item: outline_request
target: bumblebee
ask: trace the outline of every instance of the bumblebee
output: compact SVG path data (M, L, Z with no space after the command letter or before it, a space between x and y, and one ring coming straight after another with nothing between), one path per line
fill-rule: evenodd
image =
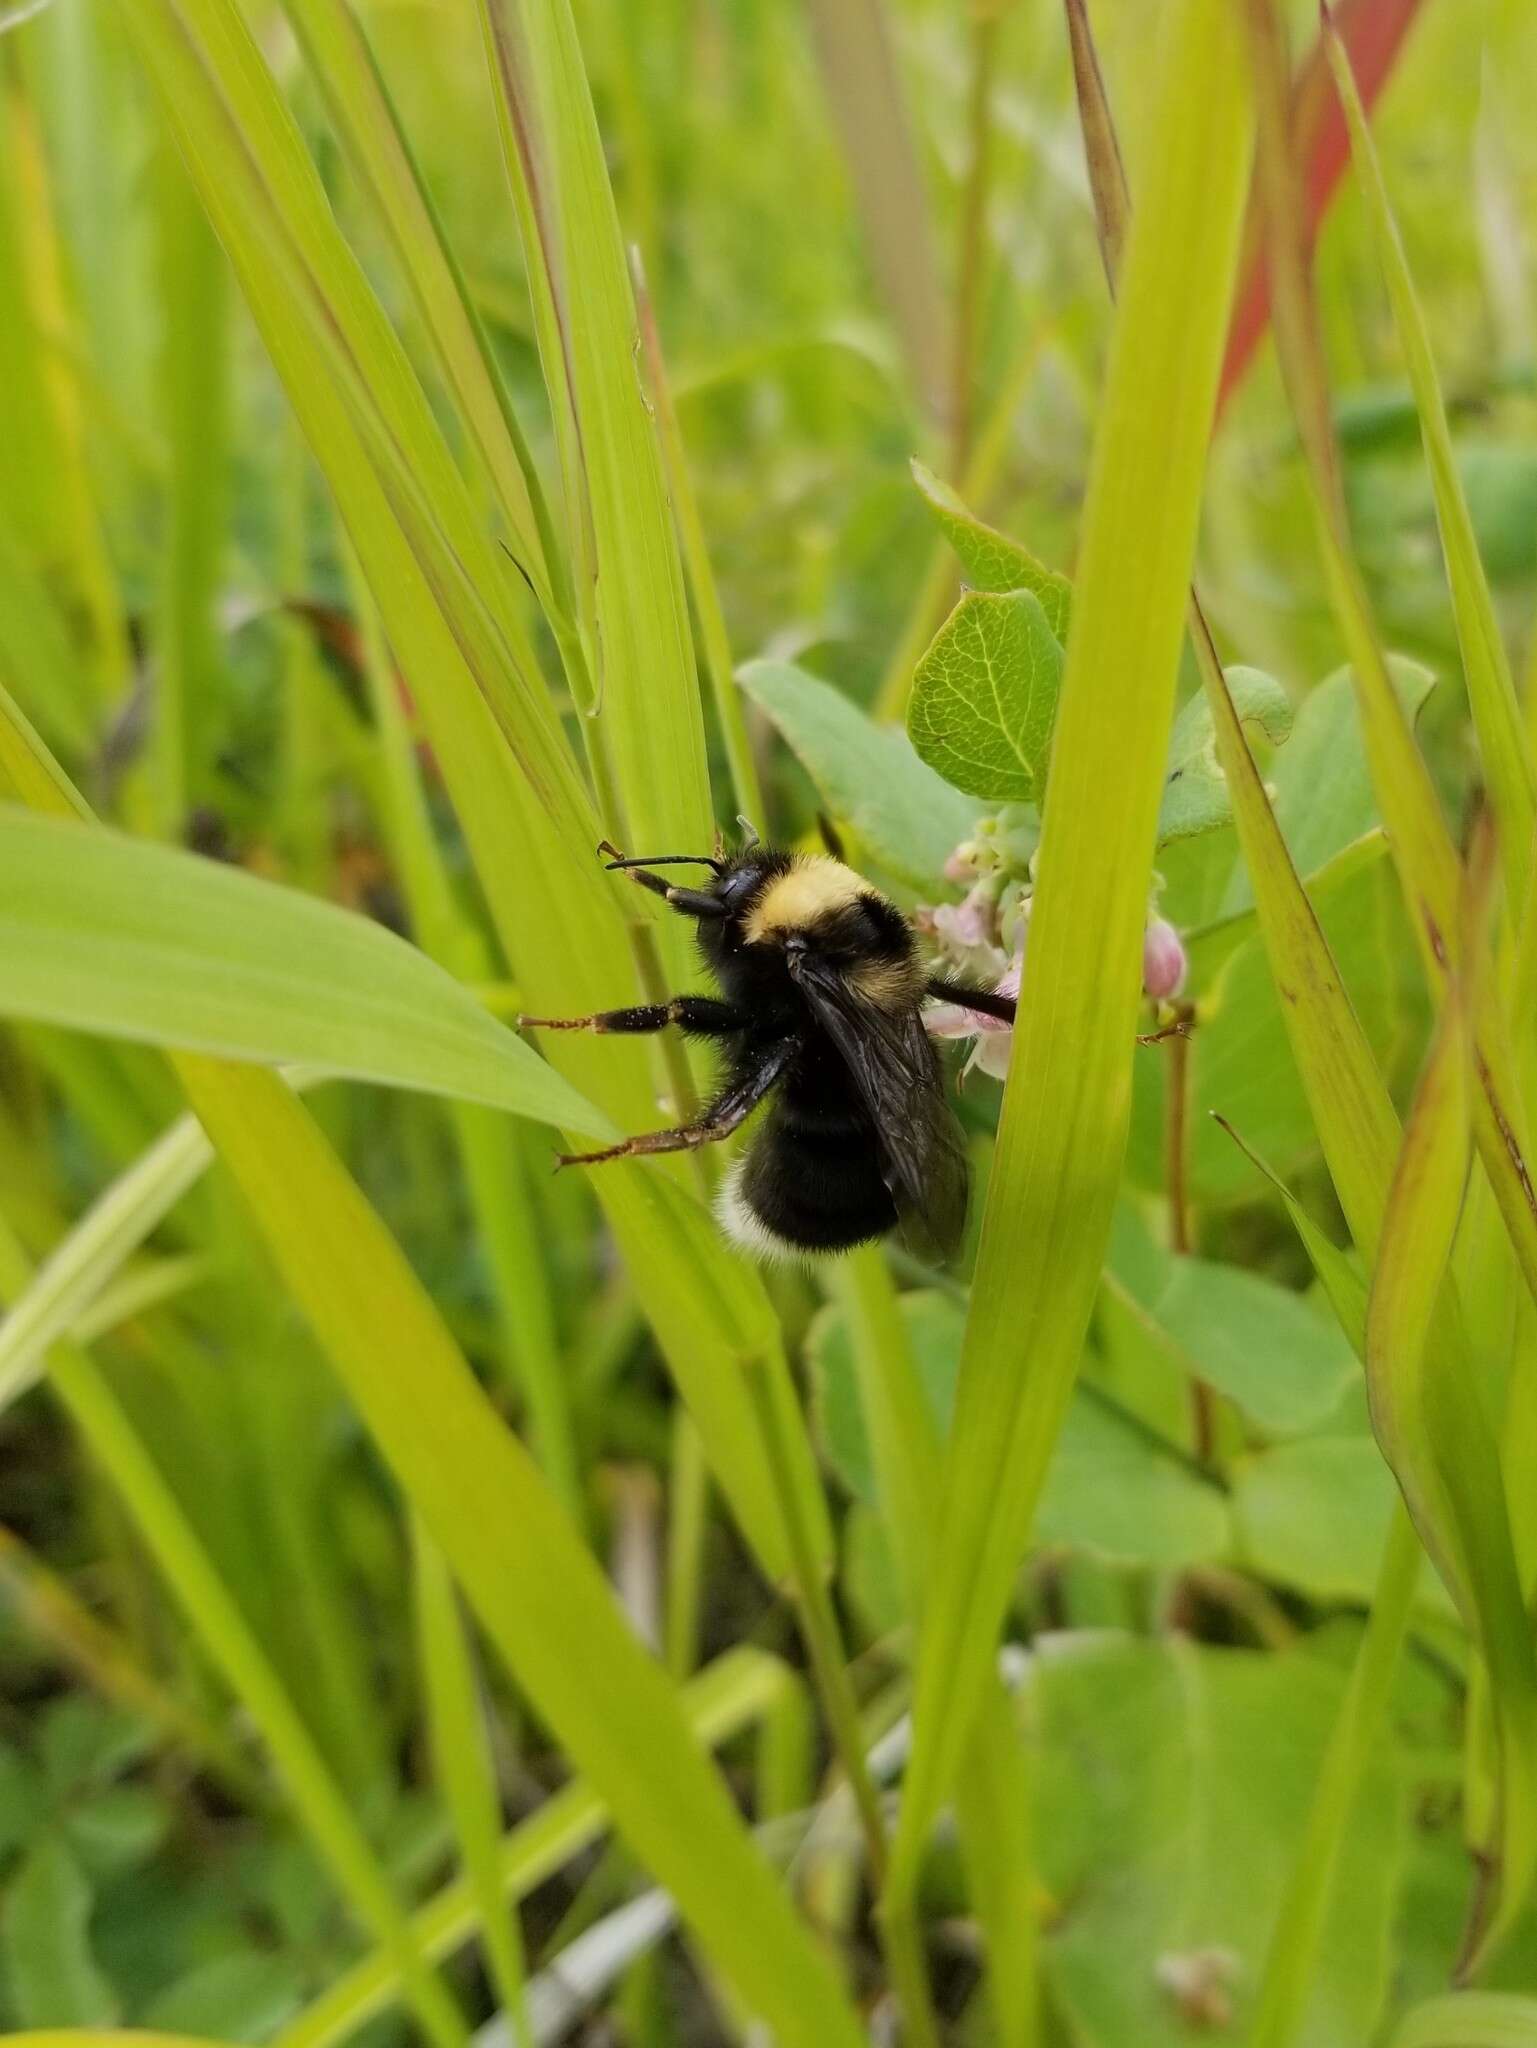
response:
M899 908L836 857L790 853L756 843L730 855L626 858L605 842L606 863L696 921L699 949L721 995L694 995L572 1019L521 1018L527 1027L649 1034L676 1024L690 1038L718 1040L724 1051L724 1077L712 1101L690 1125L638 1135L599 1152L561 1156L561 1164L595 1166L615 1159L692 1149L728 1138L766 1100L766 1115L721 1188L716 1212L728 1236L758 1258L840 1252L899 1228L913 1250L940 1259L955 1249L964 1221L968 1174L960 1129L944 1097L939 1056L921 1018L927 996L944 998L1012 1023L1014 1000L924 971L912 926ZM713 879L700 888L676 886L652 869L683 864L709 868Z

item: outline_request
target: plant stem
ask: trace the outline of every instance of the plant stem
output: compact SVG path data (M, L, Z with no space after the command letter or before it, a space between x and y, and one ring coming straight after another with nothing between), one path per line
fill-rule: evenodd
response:
M992 169L992 88L1000 12L993 0L973 0L970 24L971 67L968 102L969 162L962 196L960 244L950 406L950 456L952 475L961 478L970 454L978 331L987 273L987 211Z
M1186 1030L1174 1029L1167 1038L1168 1062L1165 1144L1165 1182L1169 1216L1170 1249L1177 1255L1187 1255L1192 1249L1188 1180L1190 1036ZM1190 1376L1193 1454L1202 1466L1209 1464L1214 1451L1216 1411L1214 1392L1198 1375Z
M847 1653L792 1472L782 1419L771 1393L760 1357L745 1361L746 1382L762 1434L765 1453L783 1515L801 1631L833 1744L848 1782L864 1834L872 1885L880 1887L888 1860L886 1834L876 1791L868 1769L858 1706L849 1678Z
M1405 1640L1421 1566L1422 1546L1404 1505L1396 1504L1366 1623L1346 1694L1321 1764L1300 1847L1279 1911L1259 1987L1249 2048L1288 2048L1297 2036L1312 1987L1339 1851L1364 1775L1377 1742L1401 1648Z

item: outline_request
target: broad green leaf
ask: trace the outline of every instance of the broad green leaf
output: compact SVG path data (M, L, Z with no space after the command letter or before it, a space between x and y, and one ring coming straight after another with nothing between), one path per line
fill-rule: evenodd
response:
M124 1785L111 1788L73 1806L63 1822L64 1831L83 1869L96 1879L116 1875L145 1861L162 1842L173 1821L173 1810L163 1796L147 1786Z
M1278 1432L1298 1432L1328 1416L1355 1377L1356 1363L1349 1344L1330 1317L1319 1313L1298 1294L1240 1267L1188 1257L1171 1259L1167 1280L1155 1299L1146 1304L1153 1321L1180 1346L1202 1378L1231 1398L1261 1427Z
M1217 2038L1246 2039L1276 1891L1297 1849L1310 1792L1340 1700L1340 1679L1313 1659L1199 1648L1178 1639L1152 1642L1105 1634L1064 1639L1033 1660L1023 1705L1037 1736L1042 1880L1061 1905L1046 1948L1049 1976L1075 2034L1088 2048L1185 2048L1205 2030ZM1372 1763L1346 1851L1326 1941L1308 2003L1306 2039L1344 2044L1370 2040L1388 1988L1396 1882L1402 1847L1400 1804L1388 1755L1380 1751ZM1205 2029L1192 2016L1203 1987L1210 1997Z
M1537 1998L1486 1992L1459 1992L1428 2001L1407 2014L1391 2038L1391 2048L1537 2048Z
M914 1732L890 1883L899 1899L914 1885L930 1827L953 1781L991 1670L997 1636L1065 1412L1092 1308L1125 1152L1146 905L1210 421L1236 256L1250 130L1245 66L1232 11L1212 0L1175 0L1163 17L1148 109L1150 185L1130 232L1087 493L1072 630L1057 721L1023 994L984 1219L915 1683Z
M266 2042L294 2014L302 1999L303 1971L297 1959L251 1947L200 1964L159 1993L143 2016L143 2024L151 2030L239 2043Z
M1467 689L1492 803L1512 915L1519 918L1530 884L1534 828L1537 824L1537 781L1500 626L1494 609L1458 467L1425 319L1392 211L1348 54L1327 17L1322 37L1349 128L1352 155L1379 264L1383 269L1418 413L1431 480Z
M37 1841L6 1884L0 1908L0 1945L11 2006L23 2027L83 2027L110 2024L118 2015L115 1995L92 1955L89 1933L92 1897L90 1884L65 1842L57 1834L45 1833Z
M975 516L962 501L958 493L915 459L911 465L913 478L939 528L963 564L969 583L978 591L1004 593L1025 589L1035 594L1054 637L1063 645L1067 641L1073 588L1067 578L1041 564L1030 552Z
M523 1447L497 1416L402 1253L302 1107L276 1077L235 1072L184 1055L178 1067L195 1109L237 1179L270 1253L385 1456L437 1541L491 1640L571 1758L604 1796L631 1846L673 1896L702 1945L748 2007L791 2038L816 2014L814 2040L855 2046L860 2032L830 1970L744 1830L712 1765L701 1757L680 1711L676 1691L630 1630L597 1563L573 1530ZM508 1558L537 1559L537 1570L508 1569Z
M1165 787L1158 823L1158 845L1200 836L1232 823L1232 808L1223 771L1216 753L1213 714L1204 694L1199 693L1186 704L1176 720L1170 744ZM1225 671L1233 703L1243 724L1257 728L1272 746L1283 743L1291 733L1293 714L1290 699L1277 680L1257 669L1233 665Z
M917 889L934 889L949 853L974 831L978 808L918 758L906 736L897 728L877 725L842 692L794 664L767 660L745 663L738 676L745 693L765 712L802 763L834 815L845 822L881 865Z
M341 1074L462 1097L602 1137L613 1135L609 1121L427 957L369 919L195 855L0 807L0 947L7 965L0 1003L7 1015L270 1063L305 1060Z
M963 596L916 668L907 713L907 730L917 754L956 788L991 802L1039 802L1044 796L1052 733L1062 678L1063 655L1036 597L1026 590L1000 595L973 593Z
M1320 1602L1369 1602L1397 1498L1393 1476L1371 1436L1318 1436L1273 1446L1241 1462L1235 1474L1232 1507L1235 1533L1242 1558L1256 1573Z
M1042 1497L1037 1529L1041 1542L1086 1547L1113 1559L1170 1568L1219 1556L1229 1540L1226 1511L1219 1490L1196 1475L1170 1447L1161 1445L1084 1388L1069 1411ZM880 1500L845 1311L837 1307L822 1310L809 1337L809 1352L820 1432L827 1457L844 1483L862 1503L874 1507ZM904 1293L899 1304L928 1408L942 1436L949 1431L965 1321L959 1305L934 1292ZM872 1538L865 1533L856 1551L863 1590L880 1584L880 1568L873 1560Z

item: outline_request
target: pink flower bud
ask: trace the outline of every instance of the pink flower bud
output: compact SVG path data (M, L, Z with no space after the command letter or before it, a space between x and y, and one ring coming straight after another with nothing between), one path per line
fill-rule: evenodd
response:
M1149 919L1145 929L1142 978L1145 993L1156 1001L1171 998L1180 991L1187 969L1187 956L1177 931L1166 919L1155 916Z

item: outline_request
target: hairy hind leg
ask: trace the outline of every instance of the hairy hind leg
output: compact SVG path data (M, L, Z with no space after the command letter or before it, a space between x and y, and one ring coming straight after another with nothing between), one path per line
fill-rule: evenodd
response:
M722 1091L695 1122L679 1127L641 1134L596 1152L573 1155L558 1155L558 1166L602 1164L617 1159L696 1149L729 1137L777 1082L797 1047L794 1040L778 1040L749 1054Z

